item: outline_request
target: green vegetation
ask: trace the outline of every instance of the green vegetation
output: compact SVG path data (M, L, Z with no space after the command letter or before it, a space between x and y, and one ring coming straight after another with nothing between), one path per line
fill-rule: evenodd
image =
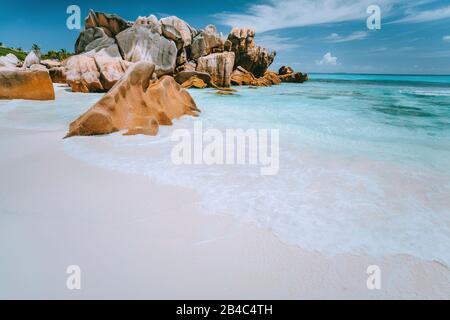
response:
M60 51L51 50L46 53L47 54L42 55L42 59L55 59L61 61L66 59L72 55L74 54L67 52L67 50L63 49L58 50Z
M5 56L10 53L14 54L16 57L23 61L25 58L27 54L27 53L20 50L16 49L1 47L0 48L0 56Z
M74 53L70 53L63 49L58 50L60 51L51 50L46 53L41 55L41 59L50 59L62 61L70 57ZM3 43L0 42L0 56L5 56L10 53L14 54L17 58L23 61L24 61L27 55L27 52L25 52L20 48L11 48L3 47ZM31 50L38 51L40 51L40 46L36 44L32 44Z

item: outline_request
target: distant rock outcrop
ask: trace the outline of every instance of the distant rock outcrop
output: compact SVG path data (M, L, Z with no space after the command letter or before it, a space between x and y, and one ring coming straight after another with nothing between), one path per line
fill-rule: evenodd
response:
M279 84L281 82L279 78L274 73L267 71L265 75L259 78L255 77L252 73L239 66L236 70L234 70L231 76L231 83L234 85L238 85L261 86L270 86L275 84Z
M308 76L309 75L298 72L293 72L293 73L282 75L279 76L279 77L282 82L291 83L302 83L306 81L308 81Z
M264 86L276 85L283 82L292 83L302 83L308 80L308 75L299 72L295 72L292 68L283 66L280 70L282 73L277 73L270 71L266 71L263 77L256 77L250 72L239 66L236 70L234 70L231 76L231 83L234 85Z
M155 69L153 64L146 62L140 62L130 67L122 78L107 94L85 113L76 120L70 124L69 132L66 137L107 134L122 130L127 130L126 134L144 134L153 135L157 133L159 125L172 125L172 119L178 118L184 115L197 116L199 111L194 101L188 92L180 87L172 77L164 76L158 80L152 80Z
M279 75L285 75L294 73L294 71L291 67L287 66L284 66L280 67L280 68L278 72Z
M15 99L38 100L55 100L55 94L53 85L48 72L40 70L25 70L17 68L13 69L7 68L0 68L0 99Z

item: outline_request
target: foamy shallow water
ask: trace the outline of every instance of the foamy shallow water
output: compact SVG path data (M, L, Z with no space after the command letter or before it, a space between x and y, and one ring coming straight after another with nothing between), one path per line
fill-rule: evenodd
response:
M320 76L317 80L301 85L284 85L259 89L239 88L238 95L221 97L208 90L196 90L190 91L203 113L199 119L186 117L175 122L174 127L163 127L157 137L111 135L99 137L77 137L61 141L66 153L93 165L120 171L147 175L154 182L188 187L197 190L202 205L206 212L230 214L240 220L254 223L275 233L284 242L332 255L342 253L362 253L374 255L406 254L450 264L450 90L436 81L427 86L426 81L407 82L389 79L388 84L372 79L334 79ZM202 120L204 128L280 129L280 172L274 176L261 176L258 166L177 166L172 163L170 154L175 143L170 140L172 130L183 127L192 131L193 122ZM101 96L69 93L59 88L57 102L0 102L0 125L61 130Z

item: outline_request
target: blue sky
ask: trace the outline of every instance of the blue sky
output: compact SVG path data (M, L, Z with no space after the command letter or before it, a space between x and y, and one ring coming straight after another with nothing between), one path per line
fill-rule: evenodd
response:
M66 48L71 52L80 30L67 30L66 25L66 9L70 4L80 5L83 21L89 9L118 14L129 20L135 20L136 16L154 14L158 16L176 15L190 23L193 27L201 28L211 23L216 25L220 31L227 35L232 26L253 27L257 30L256 42L278 52L273 70L282 65L292 65L297 71L310 72L392 73L450 74L450 0L274 0L252 1L237 0L157 1L134 0L120 1L75 1L39 1L21 0L20 5L12 1L4 1L0 13L0 42L12 47L21 47L28 51L33 42L39 44L43 50ZM367 15L366 8L372 4L377 4L381 9L382 21L381 30L369 30L366 25Z

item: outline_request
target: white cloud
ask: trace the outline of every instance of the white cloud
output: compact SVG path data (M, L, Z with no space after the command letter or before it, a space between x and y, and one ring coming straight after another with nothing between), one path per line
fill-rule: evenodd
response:
M448 42L450 42L450 35L446 36L444 36L443 39L443 41Z
M317 65L334 65L334 66L338 64L337 62L338 58L337 57L333 57L331 53L329 52L323 56L322 60L316 62Z
M216 15L220 23L224 25L242 27L253 27L257 32L262 32L287 28L340 22L353 21L364 19L365 20L368 16L366 11L368 6L373 4L373 0L268 0L261 4L254 4L249 6L246 12L242 13L222 13ZM377 0L377 5L381 7L384 16L386 16L391 9L393 4L401 2L403 0Z
M336 40L341 39L341 36L340 35L336 33L332 33L331 35L327 37L327 40Z
M375 53L384 52L390 50L386 47L380 47L378 48L376 48L368 51L371 53Z
M302 46L298 42L305 39L293 39L286 37L281 36L277 34L271 35L267 34L263 34L259 36L257 35L255 40L259 46L267 48L268 50L283 51L289 50L297 48Z
M326 41L330 43L338 43L347 42L366 39L368 35L368 32L358 31L360 32L354 32L351 34L347 36L343 37L336 33L332 33L331 35L326 38Z
M440 20L450 18L450 6L446 6L448 7L444 7L432 10L420 11L415 11L409 10L408 15L405 17L395 21L392 23L419 23Z

